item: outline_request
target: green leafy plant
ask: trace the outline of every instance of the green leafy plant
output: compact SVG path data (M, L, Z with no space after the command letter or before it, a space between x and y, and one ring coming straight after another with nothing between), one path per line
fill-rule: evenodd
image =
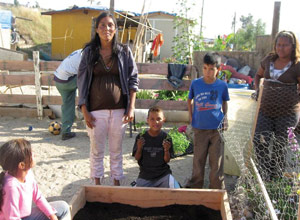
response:
M190 144L190 142L187 138L184 133L181 133L179 132L177 127L173 127L168 133L168 137L165 139L172 138L174 152L176 156L177 155L183 154L187 151L186 150Z
M163 58L162 62L165 63L176 63L176 58L174 57L169 57L167 58Z
M177 91L162 90L158 90L160 91L156 91L154 97L155 95L156 99L163 100L171 100L182 101L186 101L188 98L188 91Z
M273 204L278 213L279 219L287 219L285 220L291 219L296 220L297 218L297 209L294 207L297 207L297 200L299 204L299 196L296 191L295 187L297 184L295 179L293 178L282 177L272 181L266 184L266 188ZM278 192L278 189L280 189L280 192Z
M146 90L141 90L137 92L136 97L138 99L154 99L154 96L152 91Z
M140 134L139 132L141 138L146 132L146 128L144 126L148 123L144 122L139 122L135 124L136 128L140 130Z
M193 33L193 29L196 25L197 23L195 19L188 18L189 13L190 15L191 10L195 5L195 3L189 4L189 0L178 0L176 4L178 5L180 10L174 19L174 27L177 31L176 35L173 39L174 46L172 47L173 55L174 59L175 57L174 63L180 63L184 64L188 62L190 58L191 60L193 51L192 51L194 40L196 35Z
M233 32L232 34L227 35L219 36L218 37L215 41L214 45L211 49L215 51L222 51L230 49L230 44L231 40L234 36Z
M231 43L235 44L234 45L234 50L242 50L251 51L255 50L256 41L256 37L260 35L264 35L265 34L265 30L266 24L260 19L259 19L255 21L253 17L253 15L249 14L247 16L243 16L243 14L240 18L240 21L242 24L241 28L240 28L236 31L235 36L231 39Z

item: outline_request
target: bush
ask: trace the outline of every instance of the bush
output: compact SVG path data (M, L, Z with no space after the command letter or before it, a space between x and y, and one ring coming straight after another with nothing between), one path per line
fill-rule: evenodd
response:
M141 90L137 92L136 97L138 99L154 99L154 96L152 91L146 90Z

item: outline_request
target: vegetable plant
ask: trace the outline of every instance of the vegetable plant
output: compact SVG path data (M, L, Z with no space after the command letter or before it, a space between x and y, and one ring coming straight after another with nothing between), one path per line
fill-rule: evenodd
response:
M184 133L181 133L179 132L177 127L173 127L168 133L168 137L172 138L174 152L176 156L177 155L185 154L186 150L190 144L190 142L187 138Z

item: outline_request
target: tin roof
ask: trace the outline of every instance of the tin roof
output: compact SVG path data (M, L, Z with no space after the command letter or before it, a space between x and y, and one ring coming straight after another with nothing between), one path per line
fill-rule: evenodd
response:
M69 8L61 10L55 10L43 12L40 14L45 15L49 15L56 14L73 11L78 10L93 10L104 11L108 11L109 9L109 8L102 6L93 6L83 7L79 7L75 5L71 8ZM176 16L176 13L172 13L164 11L151 11L153 12L148 12L149 16L151 14L155 14L155 13L159 14L159 13L168 15L172 16ZM131 11L127 13L129 14L127 15L134 16L138 16L142 15L140 13L132 12ZM126 10L114 10L117 12L125 14L128 12Z
M109 8L102 6L83 7L79 7L75 5L71 8L69 8L61 10L56 10L44 12L40 13L43 15L50 15L63 13L68 12L80 10L91 10L104 11L108 11L109 9ZM128 15L131 16L139 16L139 14L134 12L128 12ZM124 14L126 14L127 11L121 10L114 10L117 12Z

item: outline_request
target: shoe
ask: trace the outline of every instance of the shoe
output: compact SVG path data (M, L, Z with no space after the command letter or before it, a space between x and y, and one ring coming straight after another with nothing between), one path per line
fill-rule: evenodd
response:
M62 140L67 140L72 138L76 136L76 133L74 132L70 132L62 134Z

